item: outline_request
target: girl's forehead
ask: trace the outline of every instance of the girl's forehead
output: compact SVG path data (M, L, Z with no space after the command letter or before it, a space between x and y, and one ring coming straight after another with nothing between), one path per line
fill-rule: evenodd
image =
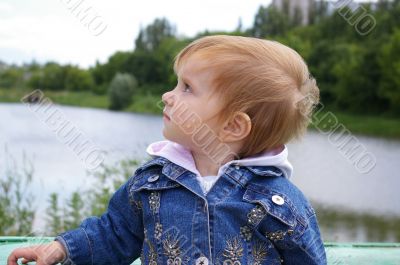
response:
M190 74L197 73L204 71L208 69L209 69L209 64L208 60L207 60L199 54L193 54L183 58L182 58L177 68L177 72L180 73Z

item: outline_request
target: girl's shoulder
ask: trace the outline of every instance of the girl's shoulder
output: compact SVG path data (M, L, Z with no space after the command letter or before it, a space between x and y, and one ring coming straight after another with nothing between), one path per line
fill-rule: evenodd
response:
M258 177L248 182L245 188L244 198L249 198L253 199L257 198L260 202L264 202L264 207L271 209L276 209L276 211L280 211L285 207L296 215L302 216L306 219L315 214L315 211L310 201L303 191L290 180L282 176L271 176L269 177Z
M167 177L162 173L162 169L164 165L169 161L162 157L156 157L146 161L139 166L135 171L128 181L128 186L130 191L138 191L142 189L153 190L161 189L169 187L176 187L180 185Z
M134 176L139 174L143 171L151 167L161 167L165 165L168 161L166 158L162 157L151 157L151 158L143 162L135 171L133 175L135 175Z

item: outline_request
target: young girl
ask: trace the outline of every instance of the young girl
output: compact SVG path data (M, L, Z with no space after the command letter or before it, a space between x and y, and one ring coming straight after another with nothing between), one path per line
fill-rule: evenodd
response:
M53 264L59 262L66 264L129 264L140 258L142 264L161 265L201 264L242 265L252 264L319 265L326 264L326 256L315 211L305 196L289 179L292 173L292 165L287 161L288 151L286 144L292 139L303 135L310 121L313 107L319 100L319 90L304 61L294 50L277 42L248 37L218 35L200 38L191 43L176 56L174 67L178 80L177 87L163 95L164 109L164 123L163 134L166 140L153 143L146 150L152 159L141 165L129 180L117 190L110 200L107 211L100 217L89 217L82 222L79 228L61 233L51 244L17 249L9 256L8 265L15 265L18 258L23 257L23 263L35 259L38 265Z

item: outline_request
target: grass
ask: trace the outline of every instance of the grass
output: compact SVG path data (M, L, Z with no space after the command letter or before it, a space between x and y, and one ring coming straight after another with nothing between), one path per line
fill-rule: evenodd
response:
M377 137L396 139L400 139L400 119L368 115L352 114L337 110L331 111L337 120L337 125L342 124L353 134L358 134ZM59 104L83 107L100 108L107 109L109 105L107 95L99 95L89 92L55 91L44 91L45 96L49 97L52 101ZM145 92L141 92L133 97L133 102L125 111L131 112L156 114L161 115L162 111L161 96L149 94ZM0 102L19 102L23 96L31 92L29 89L8 89L0 88ZM314 129L321 128L321 124L326 123L326 120L328 109L327 109L314 116L317 120L324 120L318 124L310 125L310 129Z
M334 128L340 125L342 125L347 129L353 134L358 134L362 135L386 138L396 139L400 139L400 119L396 118L388 117L384 117L368 115L352 114L337 110L324 110L314 116L314 124L309 126L312 129L322 128L322 124L327 124L328 117L336 117L337 121L336 126L332 126L327 128L328 130L323 131L334 131Z
M109 103L107 95L98 95L91 92L56 91L43 91L45 97L50 98L53 102L58 104L82 107L98 108L107 109L109 105ZM132 104L124 111L133 112L157 114L162 114L162 109L158 107L161 97L142 92L134 96ZM0 102L20 102L23 97L33 91L28 89L8 89L0 88Z
M89 92L82 92L60 91L44 91L44 96L49 98L55 103L65 105L69 105L83 107L104 108L108 108L108 99L106 95L97 95L93 93ZM21 99L26 95L32 92L34 90L24 89L0 89L0 102L21 102Z
M157 114L162 115L163 105L161 102L161 96L158 96L147 93L143 93L135 96L134 95L133 102L126 110L126 111L133 112L146 113Z

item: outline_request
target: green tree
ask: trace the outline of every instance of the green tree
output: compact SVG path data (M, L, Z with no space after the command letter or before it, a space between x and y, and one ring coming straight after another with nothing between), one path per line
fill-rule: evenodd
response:
M268 36L272 36L281 35L285 34L290 28L291 22L288 15L280 11L272 5L267 7L260 6L254 20L254 23L251 31L253 36L259 38L264 38Z
M188 42L179 40L175 37L175 28L171 25L169 21L164 18L158 18L153 21L153 23L140 30L139 36L135 39L135 47L134 51L124 52L118 52L112 55L105 64L101 64L97 61L95 66L90 71L95 81L96 85L94 90L98 93L103 93L106 91L117 72L130 74L136 77L138 88L154 94L160 94L168 88L174 83L174 79L172 65L173 58L183 46L182 43Z
M309 28L305 27L299 27L297 28L292 30L283 36L279 37L276 37L276 40L290 47L295 50L296 50L307 62L309 58L313 48L313 44L311 43L310 38L308 38L302 37L308 35L307 31L309 31Z
M332 70L333 75L336 77L336 83L334 87L334 91L336 99L336 104L344 110L358 111L361 109L365 110L365 103L370 102L375 98L374 88L370 89L371 87L367 85L368 79L366 76L360 74L362 71L363 56L365 56L365 52L360 46L353 44L342 44L336 46L338 50Z
M43 89L44 87L44 77L42 69L38 69L33 72L32 73L30 77L27 82L29 87L36 89Z
M117 73L110 84L108 92L109 97L110 101L110 109L115 110L120 110L125 108L129 106L132 102L133 96L137 87L137 83L136 79L133 75L125 73Z
M175 56L188 42L187 40L180 40L174 37L169 37L162 40L155 51L151 52L140 50L136 50L130 54L127 60L125 69L127 73L131 73L137 78L138 84L141 88L148 88L151 90L145 90L155 94L159 94L168 89L174 84L175 84L173 68L173 60ZM160 90L161 87L165 88Z
M110 83L113 78L117 72L130 72L129 59L133 52L119 52L121 51L115 53L109 57L106 63L102 64L97 61L94 67L89 70L93 78L95 85L93 91L98 94L106 94Z
M66 87L64 86L65 82L65 72L63 68L63 67L58 64L53 62L48 62L44 67L42 71L42 75L41 84L43 86L38 88L42 88L52 90L62 90Z
M22 70L17 67L11 67L1 72L0 73L0 88L14 88L22 85L23 81L23 76L24 72Z
M347 6L342 6L334 12L329 16L327 16L320 20L318 24L314 24L314 41L318 42L321 41L330 41L333 46L336 41L343 42L351 42L358 41L365 42L370 34L366 35L361 35L357 29L357 27L360 27L363 23L358 24L358 21L366 14L374 14L370 11L367 11L365 7L361 6L354 10Z
M65 69L66 73L65 82L64 86L66 90L75 91L89 91L93 90L94 86L94 83L93 78L89 71L80 69L78 67L70 66L66 66Z
M334 74L332 70L336 57L334 57L341 53L336 45L332 45L329 41L323 40L315 43L309 55L308 62L310 70L316 78L318 85L320 89L321 101L325 104L331 103L335 101L336 95L334 89L334 85L337 81L337 77Z
M65 89L65 80L66 72L63 66L59 65L58 63L52 62L48 62L42 67L34 67L31 73L31 76L28 81L28 85L33 88L38 89L61 90Z
M330 4L326 1L312 1L309 14L309 24L314 24L318 23L325 18L329 16L328 11L328 4Z
M135 51L142 51L151 52L156 50L160 45L163 39L167 38L174 37L176 33L176 28L165 18L156 18L151 24L140 30L139 34L135 42Z
M137 79L138 85L142 86L146 84L150 84L161 83L164 79L162 75L162 69L166 67L166 65L162 65L158 59L155 55L155 53L151 53L139 50L135 51L135 52L131 53L127 59L127 64L126 73L132 73Z
M302 10L298 7L296 6L294 9L294 13L292 17L290 17L290 26L292 27L301 26L303 22L303 15Z
M179 51L183 49L189 42L186 40L180 40L172 37L164 39L160 45L158 50L156 51L156 55L158 59L161 66L160 69L160 73L164 80L161 81L163 89L154 92L161 94L175 86L177 81L176 75L173 69L174 61L175 56L177 55Z
M386 44L382 46L380 53L379 60L379 65L382 70L382 77L381 81L379 85L379 94L390 102L390 105L393 112L400 114L400 28L395 31L395 32L390 39Z

